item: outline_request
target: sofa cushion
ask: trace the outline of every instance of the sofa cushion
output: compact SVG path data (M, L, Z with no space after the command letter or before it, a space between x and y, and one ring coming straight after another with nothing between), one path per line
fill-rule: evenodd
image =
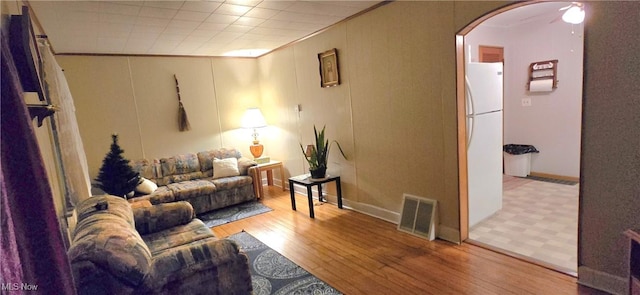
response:
M217 190L226 190L241 186L250 185L253 181L251 177L247 176L231 176L233 177L229 177L214 179L209 180L216 186Z
M188 200L195 197L208 195L212 194L217 190L215 185L209 181L200 179L198 180L184 181L167 185L168 189L172 191L175 201Z
M205 177L211 177L213 174L213 159L216 158L221 159L230 158L234 158L238 159L242 157L240 152L234 148L219 148L221 149L199 152L197 155L201 166L201 170Z
M238 166L238 162L236 158L228 158L222 159L214 158L213 163L213 177L214 179L232 176L238 176L239 174Z
M213 233L201 220L194 218L189 223L169 228L165 230L145 235L142 236L142 237L153 256L154 256L163 251L179 246L188 244L192 242L215 237Z
M160 167L159 160L155 159L151 160L143 159L138 160L133 160L128 163L133 169L135 171L139 173L141 177L148 179L155 183L156 183L158 178L161 178L160 172Z
M188 223L195 217L193 208L191 204L183 201L175 202L146 206L141 206L133 208L133 212L135 220L135 226L139 233L143 235L163 230Z
M159 184L162 185L166 185L171 183L201 178L203 177L197 155L192 153L185 154L179 155L173 157L160 159L161 172L163 177Z

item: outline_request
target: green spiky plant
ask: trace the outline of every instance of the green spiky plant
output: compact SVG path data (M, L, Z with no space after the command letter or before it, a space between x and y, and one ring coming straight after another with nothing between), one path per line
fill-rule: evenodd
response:
M135 172L129 164L129 160L123 157L124 150L122 150L118 144L118 134L112 134L112 143L110 148L110 152L106 155L104 159L98 175L96 179L98 187L108 194L125 198L127 194L134 191L135 187L140 183L141 179L139 173Z
M321 178L325 177L331 144L335 143L338 147L341 154L345 159L347 159L339 143L335 140L331 141L331 142L327 139L325 139L325 125L319 133L314 124L315 145L311 145L310 151L305 151L305 148L300 144L301 149L303 154L309 165L309 169L312 178Z

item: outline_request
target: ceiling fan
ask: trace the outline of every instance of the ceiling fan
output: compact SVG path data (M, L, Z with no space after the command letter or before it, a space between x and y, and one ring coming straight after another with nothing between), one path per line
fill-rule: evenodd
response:
M575 24L579 24L583 22L585 17L585 12L583 8L583 4L579 2L572 2L570 5L560 8L559 11L566 11L550 22L553 23L561 19L566 23Z

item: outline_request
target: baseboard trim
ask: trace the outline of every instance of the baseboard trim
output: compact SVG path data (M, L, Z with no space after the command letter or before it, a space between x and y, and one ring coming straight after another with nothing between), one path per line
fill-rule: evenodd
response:
M457 244L461 244L460 235L460 231L456 229L440 224L439 225L437 236L439 238L446 241Z
M624 278L609 274L601 271L595 270L585 266L578 266L578 283L585 286L603 291L613 294L617 295L621 295L628 294L629 289L628 280Z
M343 205L345 205L351 209L357 212L377 218L398 225L400 218L400 214L392 211L375 206L358 202L351 201L343 198Z
M532 176L546 178L561 180L570 181L579 182L579 177L566 176L562 175L558 175L546 173L536 172L530 172L531 177Z
M368 204L358 202L343 198L343 207L347 208L360 213L389 222L396 225L399 224L400 218L400 213L392 211ZM459 230L439 224L437 228L437 238L456 244L461 244ZM337 196L325 193L323 195L329 203L337 204ZM295 192L302 195L306 195L307 193L304 187L295 185L294 190ZM314 186L312 189L313 198L317 200L317 190Z

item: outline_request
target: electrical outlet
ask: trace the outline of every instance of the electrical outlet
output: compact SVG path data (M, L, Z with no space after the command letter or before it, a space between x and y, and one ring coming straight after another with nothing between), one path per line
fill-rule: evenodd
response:
M531 98L522 98L521 103L523 107L527 107L532 106L532 103Z

